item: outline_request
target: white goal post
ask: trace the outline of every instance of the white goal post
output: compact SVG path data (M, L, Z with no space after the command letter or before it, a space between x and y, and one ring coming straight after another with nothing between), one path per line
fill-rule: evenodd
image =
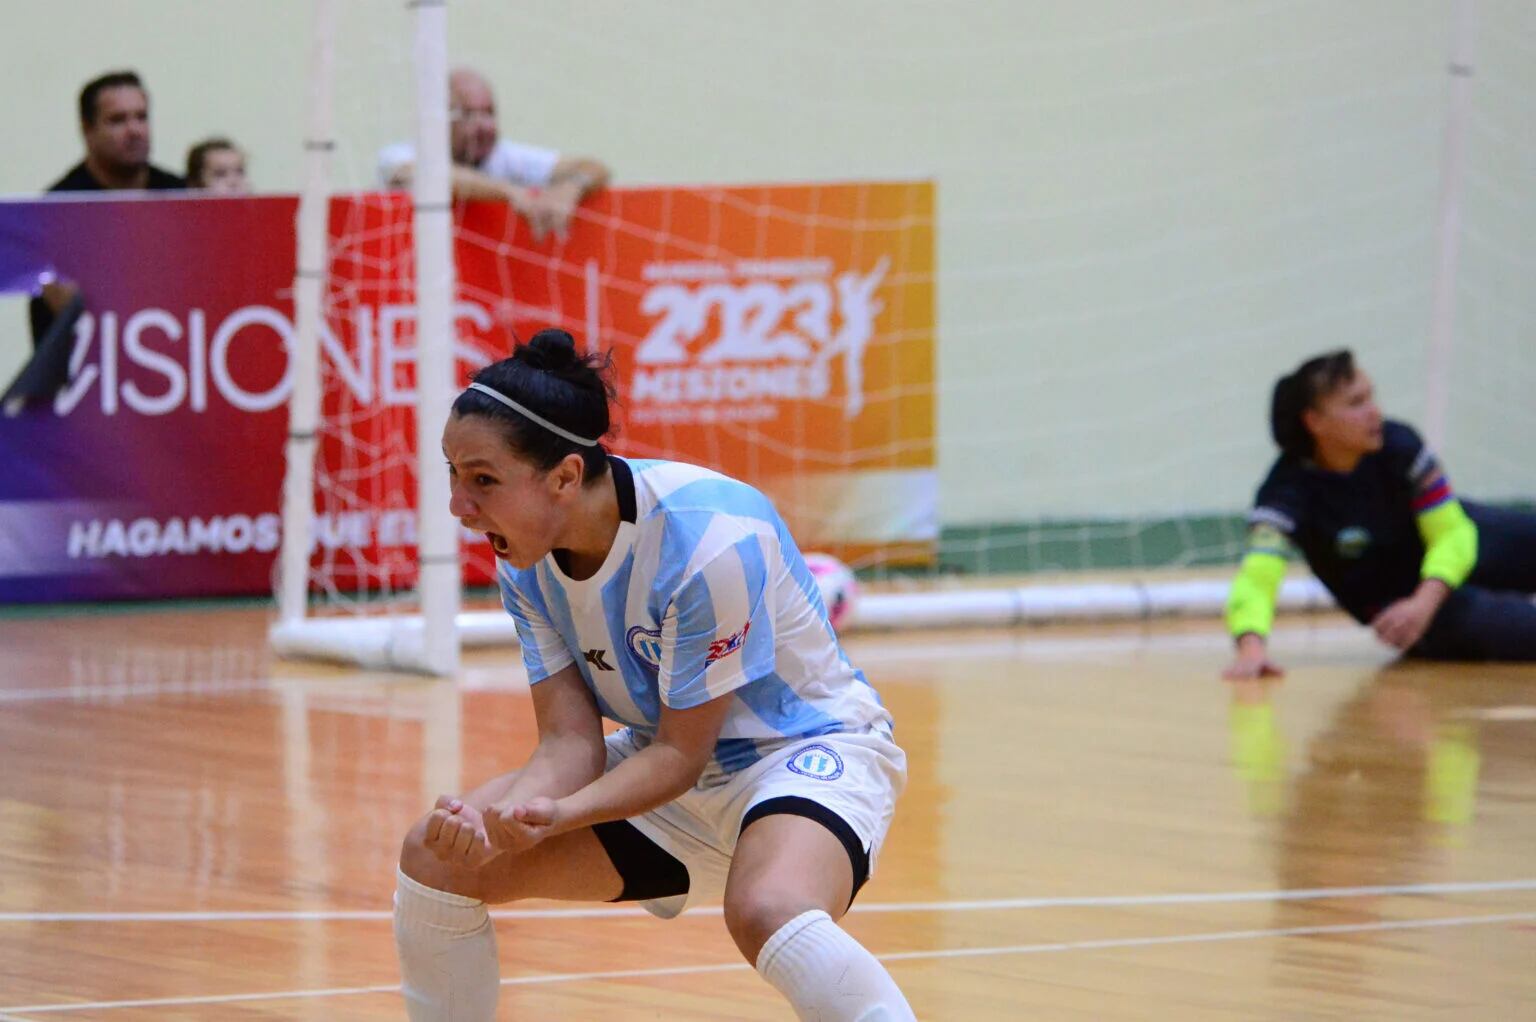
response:
M447 473L418 468L417 519L420 615L314 617L309 614L309 560L313 543L314 469L320 431L320 341L325 313L331 156L333 149L332 77L336 15L334 0L316 0L312 50L310 122L306 144L308 171L298 212L294 376L283 505L283 544L279 560L278 619L270 630L271 645L279 655L336 660L443 676L457 671L460 645L455 621L460 605L459 529L449 510ZM416 409L418 462L435 449L454 397L452 320L452 212L449 175L447 0L410 0L414 15L414 57L416 93L416 164L413 178L416 329Z

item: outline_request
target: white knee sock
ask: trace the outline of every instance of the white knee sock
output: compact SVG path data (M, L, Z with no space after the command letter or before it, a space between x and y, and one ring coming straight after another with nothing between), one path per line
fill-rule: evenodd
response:
M758 973L789 1000L799 1019L826 1022L900 1022L915 1019L910 1006L884 967L864 948L836 924L824 911L814 910L800 914L777 930L762 947L756 965Z
M485 906L482 901L428 888L399 871L394 906L394 932L410 1022L484 1022L495 1019L499 988L499 972L495 934Z

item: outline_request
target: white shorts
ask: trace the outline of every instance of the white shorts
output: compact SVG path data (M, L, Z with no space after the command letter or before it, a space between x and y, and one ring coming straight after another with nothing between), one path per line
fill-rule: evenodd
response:
M873 876L877 855L894 814L895 803L906 783L905 752L881 729L856 734L842 733L790 741L755 763L731 775L706 774L695 787L677 799L627 822L685 866L689 876L688 894L642 902L647 910L662 918L674 918L686 905L719 898L723 891L742 820L751 808L767 799L794 796L810 800L834 813L851 827L868 853L869 875ZM607 736L607 770L640 751L627 728Z

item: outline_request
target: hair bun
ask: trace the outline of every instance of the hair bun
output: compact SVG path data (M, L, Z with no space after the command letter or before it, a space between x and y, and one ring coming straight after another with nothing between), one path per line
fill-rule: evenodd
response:
M547 328L536 333L519 352L527 362L535 368L556 372L566 372L577 366L580 361L573 336L567 331L556 328Z

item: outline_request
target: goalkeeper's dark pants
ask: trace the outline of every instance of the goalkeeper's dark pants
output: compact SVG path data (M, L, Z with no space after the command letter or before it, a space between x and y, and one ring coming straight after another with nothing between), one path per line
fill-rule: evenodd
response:
M1478 561L1468 580L1448 597L1423 638L1408 655L1437 660L1536 661L1536 514L1493 508L1464 502L1464 507L1478 528Z

